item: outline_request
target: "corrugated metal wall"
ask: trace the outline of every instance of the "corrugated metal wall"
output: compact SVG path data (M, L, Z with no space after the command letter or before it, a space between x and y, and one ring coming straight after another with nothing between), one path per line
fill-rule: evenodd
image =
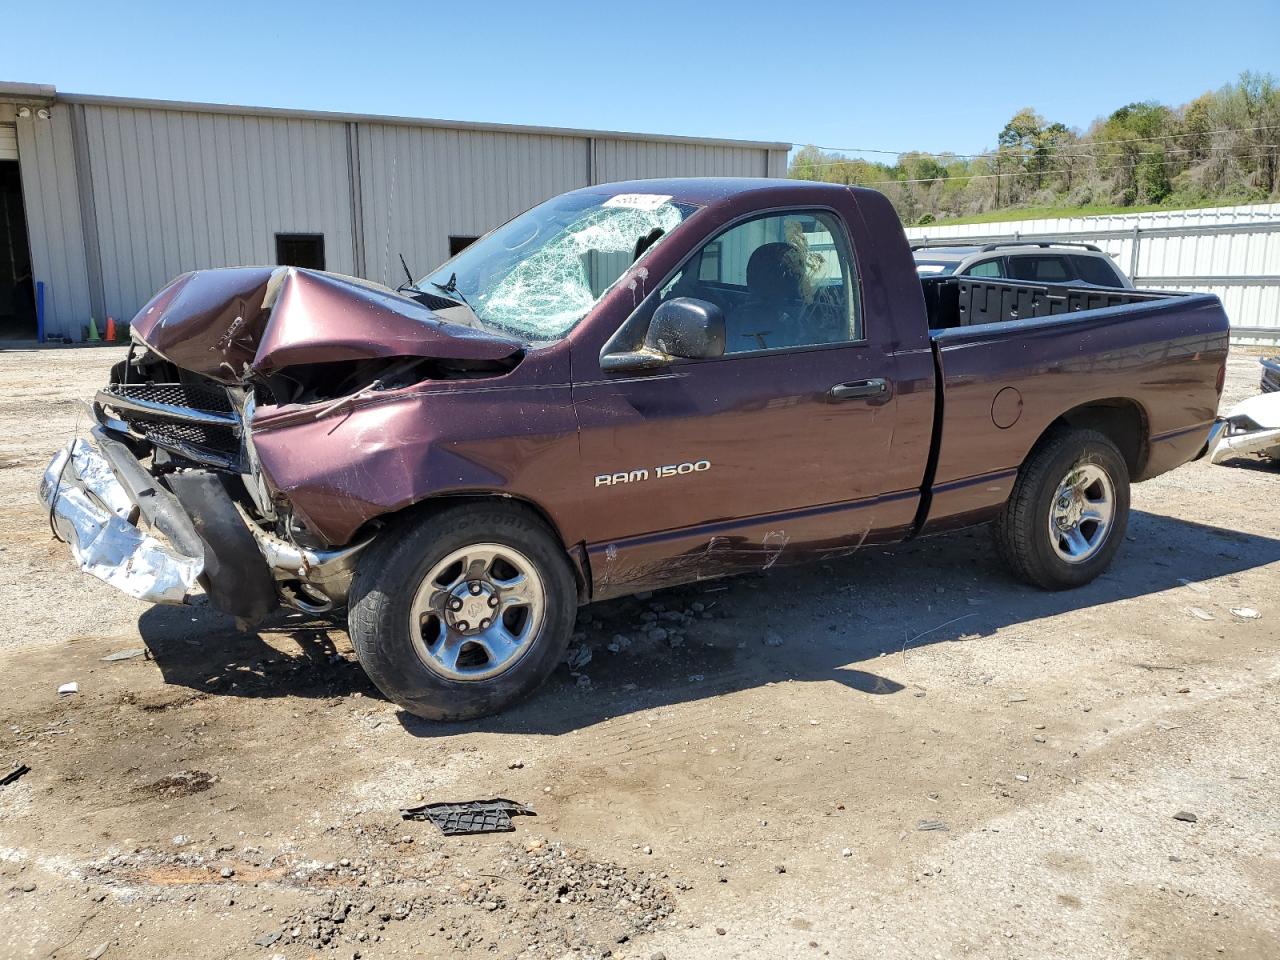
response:
M601 182L679 176L713 176L764 177L768 170L768 152L760 149L659 142L650 143L628 140L597 139L596 144L596 181Z
M129 318L154 292L178 274L198 268L273 262L275 232L324 233L327 264L335 271L351 273L354 269L345 126L301 120L101 107L84 106L106 314Z
M1178 290L1197 290L1218 294L1241 339L1280 339L1280 204L1271 203L1192 210L1033 220L967 225L912 227L906 231L912 240L975 242L1004 237L1052 237L1095 243L1114 257L1119 266L1141 286ZM1255 338L1246 331L1265 331ZM1134 233L1137 229L1136 257Z
M90 315L88 270L77 189L75 151L72 140L70 107L56 104L50 108L51 120L16 124L20 166L34 279L45 283L45 308L48 333L80 339L80 326Z
M19 149L36 278L46 281L47 334L79 339L89 316L130 318L153 293L179 273L199 268L276 262L275 233L322 233L327 269L395 285L403 278L401 252L417 276L448 258L450 236L477 236L550 196L594 182L647 177L704 175L757 176L785 174L786 150L771 146L639 140L579 131L506 131L345 116L291 115L249 109L244 113L201 105L168 105L71 96L54 104L52 121L29 119L18 122Z
M405 277L398 256L402 253L416 278L449 257L448 236L478 236L544 199L589 184L589 139L363 123L358 125L360 195L363 213L366 277L395 287Z

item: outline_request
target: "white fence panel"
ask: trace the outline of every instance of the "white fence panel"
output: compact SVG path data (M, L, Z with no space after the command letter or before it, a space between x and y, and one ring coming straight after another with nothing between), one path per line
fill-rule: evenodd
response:
M989 224L909 227L906 233L913 243L968 245L1013 238L1093 242L1111 255L1139 287L1210 292L1220 296L1233 325L1233 336L1240 340L1270 342L1280 341L1280 202L1208 209L1017 221Z

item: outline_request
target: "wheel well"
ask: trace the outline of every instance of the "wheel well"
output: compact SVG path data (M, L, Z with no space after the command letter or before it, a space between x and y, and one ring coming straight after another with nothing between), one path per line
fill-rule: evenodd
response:
M1045 432L1045 436L1056 428L1065 427L1096 430L1111 439L1124 457L1131 477L1137 478L1145 466L1148 453L1148 425L1145 413L1137 402L1125 398L1111 398L1088 403L1072 409L1058 417Z
M481 492L463 492L442 494L425 498L395 512L382 515L365 525L353 540L369 536L375 529L383 529L387 526L397 524L411 517L416 520L448 507L467 502L487 502L499 503L525 512L545 526L557 542L563 549L573 571L579 594L579 602L589 602L591 580L585 552L580 545L567 545L556 523L544 509L533 501L508 494Z

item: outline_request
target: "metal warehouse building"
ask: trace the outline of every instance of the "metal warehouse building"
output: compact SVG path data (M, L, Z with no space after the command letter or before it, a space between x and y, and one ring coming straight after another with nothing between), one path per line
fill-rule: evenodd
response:
M282 263L320 268L395 285L402 277L399 255L420 275L481 234L535 203L566 190L614 180L669 176L784 176L789 144L329 113L66 94L47 86L0 82L0 339L33 339L38 301L42 299L46 337L82 340L90 319L131 318L154 292L182 271L215 266Z

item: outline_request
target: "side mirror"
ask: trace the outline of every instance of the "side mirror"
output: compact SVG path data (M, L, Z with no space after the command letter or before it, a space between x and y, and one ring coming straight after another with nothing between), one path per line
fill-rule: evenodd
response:
M610 371L624 371L662 368L673 359L707 359L721 356L725 353L726 327L722 311L714 304L694 298L675 298L660 305L653 314L641 350L607 354L601 357L602 370Z
M691 359L704 359L722 356L725 352L726 334L725 318L719 307L706 301L681 296L663 303L655 311L645 338L645 349L672 357Z

